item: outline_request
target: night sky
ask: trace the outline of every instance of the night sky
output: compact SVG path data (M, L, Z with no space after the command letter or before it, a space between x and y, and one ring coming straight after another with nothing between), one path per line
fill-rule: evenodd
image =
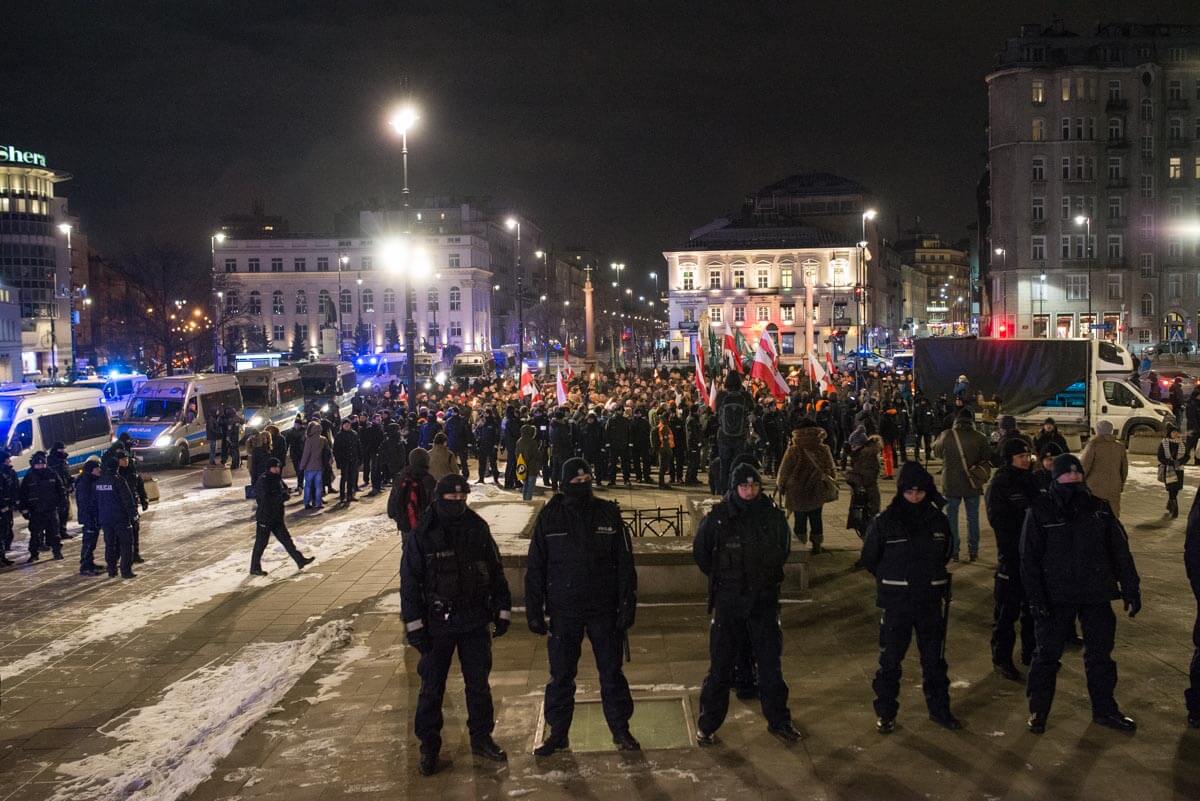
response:
M97 250L118 256L154 239L190 248L205 262L209 234L222 213L247 210L255 198L301 231L331 232L334 212L358 200L399 196L399 144L389 134L385 119L407 76L423 119L410 135L410 182L415 198L429 193L486 196L539 222L558 246L579 245L600 250L644 273L662 267L661 250L685 240L689 230L737 207L746 192L794 172L823 169L862 181L878 195L885 231L911 227L918 215L925 228L957 240L975 218L974 192L985 160L986 75L1004 38L1016 35L1021 22L1047 22L1050 7L1078 31L1091 30L1097 19L1200 23L1192 3L1089 2L1035 3L678 2L506 3L501 2L50 2L5 4L0 25L0 141L47 154L51 165L76 175L63 189Z

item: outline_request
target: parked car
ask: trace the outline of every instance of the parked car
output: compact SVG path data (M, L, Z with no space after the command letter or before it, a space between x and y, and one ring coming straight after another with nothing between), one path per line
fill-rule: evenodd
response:
M1160 342L1153 346L1152 354L1169 354L1186 355L1195 352L1196 348L1195 342L1185 339L1181 340L1168 342Z
M1170 388L1177 376L1182 377L1182 389L1185 398L1190 394L1196 382L1195 377L1182 369L1168 367L1153 370L1157 375L1162 397L1165 399ZM1149 396L1150 388L1148 373L1144 372L1139 375L1139 385Z

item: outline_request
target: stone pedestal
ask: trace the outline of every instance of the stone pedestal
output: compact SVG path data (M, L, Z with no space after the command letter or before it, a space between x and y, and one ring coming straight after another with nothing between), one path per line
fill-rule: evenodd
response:
M206 465L203 471L202 483L204 488L220 488L232 486L232 477L231 470L227 467L219 465Z
M157 481L152 477L143 476L144 487L146 492L147 497L150 502L157 502L160 498L160 490Z

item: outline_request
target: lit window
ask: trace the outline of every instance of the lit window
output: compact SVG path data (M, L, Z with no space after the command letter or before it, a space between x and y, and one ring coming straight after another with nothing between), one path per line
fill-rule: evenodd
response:
M1031 86L1031 99L1034 104L1043 104L1045 101L1045 81L1041 79L1033 79Z
M740 305L734 307L734 322L745 322L745 307Z
M781 289L789 291L793 288L793 268L790 266L785 266L781 268Z
M682 271L682 290L689 291L695 289L695 275L693 271L689 270Z
M261 294L258 290L252 290L249 295L247 313L253 315L259 315L262 313Z
M281 315L285 313L284 305L283 292L279 290L275 290L272 294L272 315Z
M1032 128L1031 137L1032 141L1039 142L1044 141L1044 120L1040 118L1035 118L1032 122Z
M682 318L683 322L690 323L695 322L695 310L691 307L687 307L682 310Z
M770 318L769 315L769 307L764 305L760 305L756 307L756 322L768 322Z
M1174 156L1169 158L1168 167L1168 179L1175 180L1181 179L1182 175L1182 162L1181 157Z
M307 314L308 310L306 294L305 290L298 290L296 294L295 313L298 314Z
M733 289L744 289L746 285L745 278L745 270L740 268L733 270Z
M759 289L767 289L769 286L769 270L766 268L758 268L756 275L756 287Z
M781 320L785 323L794 323L795 307L792 305L781 306Z
M710 322L719 323L723 321L723 307L719 306L711 306L709 309L709 316Z
M1082 300L1087 298L1087 282L1088 276L1085 274L1073 274L1067 276L1067 285L1066 290L1067 296L1067 300Z
M362 309L363 313L372 313L375 311L374 306L374 298L373 289L367 288L362 290L361 301Z
M456 286L452 286L449 290L449 311L460 311L462 303L461 300L461 289Z
M721 270L709 270L709 289L721 289Z

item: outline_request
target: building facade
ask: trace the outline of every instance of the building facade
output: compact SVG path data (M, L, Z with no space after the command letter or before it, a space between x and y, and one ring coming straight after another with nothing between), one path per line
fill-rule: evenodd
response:
M0 278L14 295L19 307L21 326L21 364L12 371L18 381L23 374L50 377L67 371L71 363L69 301L71 284L71 252L81 246L86 250L76 221L68 217L66 199L55 196L55 184L71 179L68 173L49 167L44 154L0 142ZM72 225L70 235L59 226Z
M1200 263L1195 224L1200 217L1200 26L1101 24L1092 35L1077 35L1059 25L1022 27L1021 35L1005 42L996 70L987 76L989 112L988 196L980 269L988 279L985 329L997 334L1001 325L1020 336L1046 337L1107 336L1137 348L1169 339L1195 339L1200 326Z
M914 237L896 242L894 248L904 266L911 269L906 290L906 303L911 313L904 314L906 322L911 318L914 326L910 335L923 336L965 335L969 332L971 308L971 269L966 250L954 246L934 234ZM915 308L910 296L924 300L923 308Z

